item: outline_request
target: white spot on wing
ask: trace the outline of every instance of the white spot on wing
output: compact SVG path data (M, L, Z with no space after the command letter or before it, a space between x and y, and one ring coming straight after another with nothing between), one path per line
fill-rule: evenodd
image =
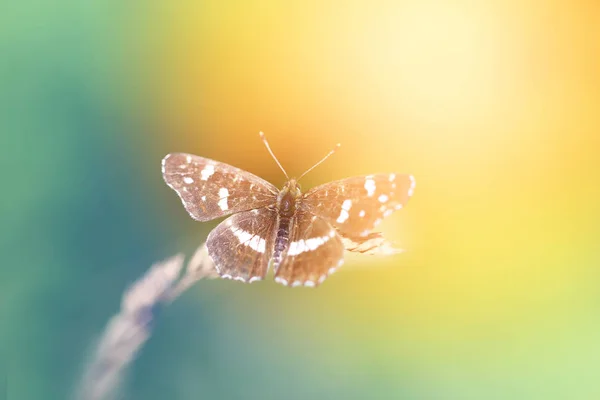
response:
M299 242L293 242L290 245L289 249L288 247L288 254L291 255L299 254L299 251L297 250Z
M384 203L388 201L389 199L389 197L387 195L383 194L378 197L379 202Z
M288 281L285 279L281 277L276 277L274 278L275 282L288 286L286 285L288 285Z
M370 197L373 196L374 193L376 189L376 185L374 180L370 178L367 178L365 181L364 187L367 191L367 195Z
M304 239L290 243L287 255L293 256L308 251L313 251L328 241L332 237L330 232L327 236L316 237L304 240Z
M391 173L389 176L389 181L392 182L395 180L396 176L394 173Z
M342 209L346 209L344 210L349 211L352 205L352 201L348 199L344 201L342 205Z
M416 185L416 182L414 176L410 175L409 178L411 182L411 184L410 188L408 192L408 196L412 196L414 194L414 190Z
M385 217L387 217L393 213L393 210L391 209L389 209L385 211L383 215Z
M206 197L204 194L201 198L202 201L206 201Z
M219 197L218 206L224 211L228 210L228 199L229 193L227 188L220 188L219 191Z
M322 237L312 238L305 240L305 248L306 248L311 251L315 250L317 248L329 240L329 236L326 236Z
M360 210L359 215L361 218L365 216L366 214L365 210Z
M263 278L256 276L252 277L248 280L248 283L252 283L256 281L259 281Z
M214 165L210 164L207 164L204 169L201 170L201 180L205 181L207 180L214 174L215 170Z
M183 179L184 183L188 184L192 184L194 182L193 178L189 177L184 177Z
M249 246L255 250L261 253L265 253L265 240L256 235L248 242Z
M233 235L239 240L241 244L247 246L260 253L265 253L266 244L265 240L257 235L254 235L242 229L235 229L235 227L232 231Z
M186 157L186 162L189 163L191 162L191 157L192 156L188 155Z
M306 281L304 284L304 286L309 287L315 287L315 283L311 281Z
M339 216L336 221L339 223L342 223L346 221L349 217L349 212L348 212L351 208L352 204L351 200L348 199L343 202L341 211Z
M336 221L336 222L341 223L345 222L349 217L349 214L346 210L342 209L339 216Z

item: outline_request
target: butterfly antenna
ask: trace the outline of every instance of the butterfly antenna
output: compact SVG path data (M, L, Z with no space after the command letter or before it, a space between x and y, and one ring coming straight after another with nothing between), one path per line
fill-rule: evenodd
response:
M328 158L335 153L335 151L341 147L341 145L339 142L331 151L318 162L311 167L301 175L298 179L298 181L304 176L307 174L322 163Z
M277 164L284 174L288 180L290 179L284 168L282 166L272 151L265 136L263 132L261 132L263 131L259 132L260 137L270 154Z

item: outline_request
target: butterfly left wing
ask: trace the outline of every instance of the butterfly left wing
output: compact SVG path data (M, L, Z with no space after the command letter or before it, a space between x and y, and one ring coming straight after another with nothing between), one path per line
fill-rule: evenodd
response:
M346 249L351 251L366 252L372 252L386 243L380 233L371 232L383 219L403 207L414 192L415 182L413 175L399 174L378 174L373 175L353 177L317 186L304 194L301 203L301 208L322 218L335 227L343 237Z
M326 277L342 265L344 248L340 237L335 229L325 220L307 212L298 212L295 217L291 232L289 245L280 265L275 268L275 281L287 286L308 286L313 287L322 283Z
M234 213L263 207L276 203L278 191L276 187L261 178L248 172L224 163L186 153L170 153L162 161L162 169L163 177L168 186L177 192L184 206L192 218L199 221L207 221Z
M277 211L269 207L265 207L239 213L229 217L210 232L207 241L208 253L215 265L217 271L221 277L251 283L257 280L261 280L265 277L273 250L276 232Z

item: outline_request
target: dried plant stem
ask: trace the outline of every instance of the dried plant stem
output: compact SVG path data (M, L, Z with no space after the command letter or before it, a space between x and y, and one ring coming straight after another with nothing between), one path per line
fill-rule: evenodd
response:
M151 334L151 325L156 307L173 301L187 289L200 279L213 278L218 276L204 244L197 250L185 267L184 256L180 254L152 266L148 272L126 290L122 299L120 312L112 317L94 349L91 358L86 364L83 376L75 397L76 400L105 400L115 398L127 368Z

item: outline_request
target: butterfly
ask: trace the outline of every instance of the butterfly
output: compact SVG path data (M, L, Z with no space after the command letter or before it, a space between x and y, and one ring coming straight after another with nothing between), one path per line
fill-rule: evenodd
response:
M206 243L208 253L221 277L249 283L264 279L272 265L275 281L286 286L318 286L343 263L344 251L375 253L391 248L380 232L371 232L383 219L403 207L414 192L415 180L412 175L390 173L352 177L324 184L302 193L298 181L335 152L339 144L318 162L296 179L290 179L271 149L262 131L260 137L269 152L288 180L281 190L256 175L224 163L186 153L170 153L162 161L162 172L165 183L178 194L185 208L193 219L203 221L229 216L209 233Z

